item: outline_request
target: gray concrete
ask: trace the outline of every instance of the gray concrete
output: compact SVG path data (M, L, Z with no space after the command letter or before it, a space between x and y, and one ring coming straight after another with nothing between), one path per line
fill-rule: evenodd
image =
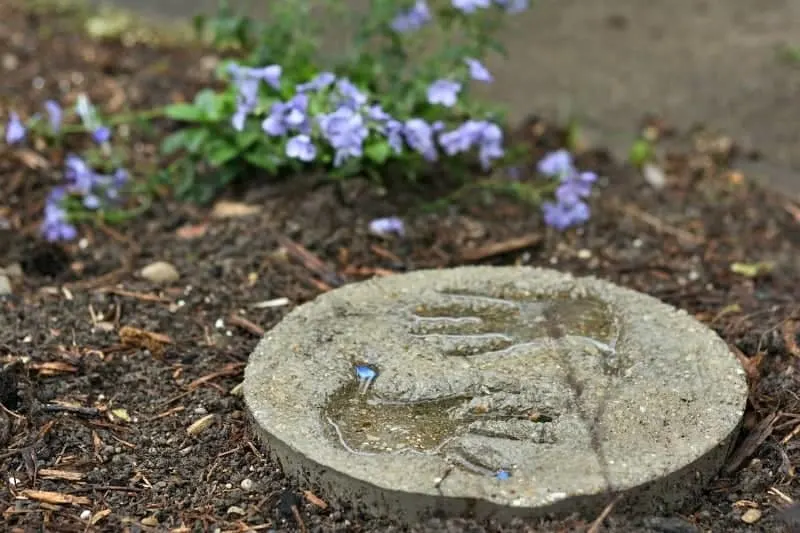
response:
M614 492L623 494L617 512L664 513L693 497L720 467L737 432L747 392L743 371L720 337L688 315L648 296L592 278L574 278L548 269L469 267L398 275L345 286L295 309L258 344L245 371L244 396L258 432L286 473L321 489L324 497L353 504L365 512L414 520L438 514L495 518L600 511ZM371 383L358 383L355 372L360 365L378 373Z
M748 173L758 178L765 178L779 188L800 196L800 126L800 65L779 60L778 48L800 45L800 2L789 0L638 0L538 0L528 13L514 17L503 39L511 55L506 61L496 57L491 65L498 78L489 95L507 104L517 117L532 112L561 118L573 112L588 129L590 140L625 153L643 113L659 113L681 129L703 122L764 153L770 165L747 165ZM215 8L216 0L105 0L158 17L177 17ZM263 16L270 1L233 0L257 16Z

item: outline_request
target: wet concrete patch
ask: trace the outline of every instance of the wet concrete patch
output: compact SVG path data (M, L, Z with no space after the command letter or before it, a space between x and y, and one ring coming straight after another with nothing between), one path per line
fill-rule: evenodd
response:
M591 278L574 278L554 271L528 268L471 267L418 272L349 285L297 308L262 340L251 357L245 376L245 399L259 433L285 471L319 487L328 497L352 504L371 514L401 517L410 521L440 514L506 518L521 516L598 511L618 492L623 495L616 510L643 513L667 512L694 496L718 470L736 433L746 400L744 373L722 340L693 318L650 297Z

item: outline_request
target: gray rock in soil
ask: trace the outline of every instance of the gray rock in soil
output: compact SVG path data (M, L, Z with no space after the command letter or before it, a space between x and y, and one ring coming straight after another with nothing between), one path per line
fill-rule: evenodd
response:
M319 487L326 498L346 502L365 512L413 521L440 514L501 519L580 512L593 517L618 493L622 495L614 512L661 515L691 499L719 469L737 433L747 394L744 373L722 339L691 316L648 296L593 278L576 278L547 269L467 267L400 275L344 286L294 310L259 342L245 372L244 397L259 434L287 474Z

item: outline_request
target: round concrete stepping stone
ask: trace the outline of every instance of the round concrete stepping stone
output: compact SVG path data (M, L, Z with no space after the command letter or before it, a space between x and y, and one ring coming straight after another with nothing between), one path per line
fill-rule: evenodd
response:
M364 512L414 521L433 516L519 517L571 513L596 513L620 493L615 512L662 513L694 496L721 466L737 434L747 395L744 373L723 340L692 317L649 296L592 278L576 278L551 270L518 267L467 267L397 275L344 286L297 308L263 338L252 355L245 374L244 396L258 432L286 473L316 487L324 497L352 504Z

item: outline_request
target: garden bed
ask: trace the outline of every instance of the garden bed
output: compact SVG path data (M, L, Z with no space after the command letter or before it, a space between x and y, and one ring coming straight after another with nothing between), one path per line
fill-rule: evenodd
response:
M797 371L800 358L800 203L755 186L735 170L736 149L707 135L690 135L665 163L668 179L663 189L655 190L634 170L598 150L582 152L578 164L601 175L591 202L592 218L585 226L560 233L545 226L538 207L476 187L441 210L420 210L447 188L400 187L384 190L359 179L336 185L305 179L257 184L227 193L212 209L161 200L145 214L121 226L82 227L83 239L66 245L47 244L38 234L39 216L48 191L60 179L60 152L0 146L0 215L8 222L0 230L0 267L6 267L14 294L0 300L0 467L0 508L9 531L224 530L399 531L408 529L389 520L371 520L325 502L313 487L295 485L267 460L249 430L238 388L248 355L264 331L276 324L291 308L341 284L410 270L470 264L523 264L552 267L579 275L594 275L652 295L687 311L717 331L730 345L749 373L752 394L744 433L760 438L741 444L729 463L732 470L714 481L701 499L678 515L629 521L610 512L603 531L779 531L786 522L786 507L800 496L794 477L800 454L800 403ZM192 46L166 48L87 39L60 15L33 15L0 3L0 48L3 52L2 109L34 114L48 97L69 98L81 90L109 111L156 106L190 98L211 79L215 53ZM536 160L565 142L565 132L531 117L515 135L530 149L517 181L533 182ZM500 526L461 519L416 525L414 531L583 531L594 517L561 521ZM177 269L180 279L165 286L141 278L141 268L165 260ZM406 236L375 236L369 232L369 221L390 215L404 218ZM128 143L145 166L155 151L150 140L133 138ZM186 429L204 417L211 427Z

